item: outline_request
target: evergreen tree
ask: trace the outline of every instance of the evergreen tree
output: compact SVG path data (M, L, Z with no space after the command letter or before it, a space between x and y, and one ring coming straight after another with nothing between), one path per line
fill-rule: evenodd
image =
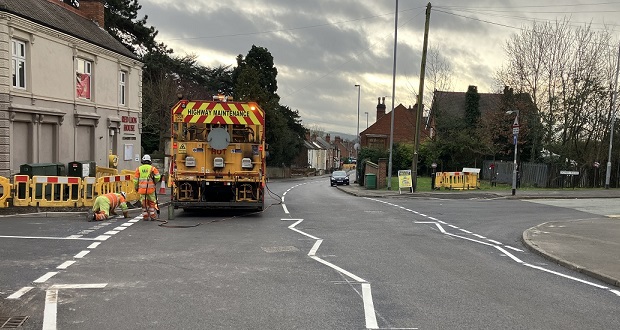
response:
M266 141L269 153L266 162L275 166L290 165L301 150L305 133L298 112L279 104L280 99L277 93L277 73L271 53L265 48L253 45L245 58L241 54L237 58L237 67L233 70L232 77L235 99L243 101L256 101L265 112L266 128Z
M470 85L465 95L466 100L465 113L465 122L470 130L477 125L481 115L480 108L480 96L477 90L477 86L472 86Z

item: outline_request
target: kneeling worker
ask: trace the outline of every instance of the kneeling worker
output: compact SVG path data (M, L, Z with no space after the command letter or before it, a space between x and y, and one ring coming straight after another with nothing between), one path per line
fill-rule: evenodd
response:
M114 211L116 207L120 207L125 218L129 217L128 213L128 209L125 192L118 193L110 193L103 195L98 196L95 201L92 209L93 213L91 221L100 221L108 219L110 215L117 215Z

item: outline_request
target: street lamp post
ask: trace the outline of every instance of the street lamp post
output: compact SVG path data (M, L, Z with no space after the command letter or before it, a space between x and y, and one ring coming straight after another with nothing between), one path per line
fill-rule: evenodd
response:
M367 128L366 126L367 130L368 128L368 114L370 113L366 112L365 111L366 117Z
M358 157L360 145L359 132L359 125L360 107L360 103L361 85L357 84L354 86L357 87L358 91L357 106L357 125L356 138L356 142L354 146L356 151L356 156L355 177L355 181L353 182L357 183L358 181Z
M520 127L518 119L519 115L519 110L510 110L505 112L508 114L516 113L514 122L512 126L513 132L514 154L513 172L512 183L512 193L513 197L516 193L517 179L517 155L518 139L519 127Z

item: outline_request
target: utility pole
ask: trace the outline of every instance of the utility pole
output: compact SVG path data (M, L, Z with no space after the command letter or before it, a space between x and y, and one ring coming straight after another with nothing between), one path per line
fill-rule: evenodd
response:
M618 54L616 72L614 86L614 94L612 100L612 115L610 127L610 140L609 145L608 160L606 170L606 174L605 189L609 189L610 185L611 166L612 150L613 136L615 123L616 113L617 113L616 108L616 102L618 91L618 73L620 70L620 44Z
M428 41L429 28L431 9L431 3L429 2L426 9L426 15L424 35L423 50L421 64L420 80L418 97L417 116L415 128L415 137L414 150L412 162L412 191L415 192L417 188L417 173L420 138L420 132L422 123L423 111L423 104L424 82L426 61Z
M394 113L395 91L396 63L397 47L397 38L398 16L398 0L396 0L395 18L394 39L394 45L393 68L392 91L391 113L390 138L389 151L388 172L387 189L391 190L392 169L393 147L394 123Z

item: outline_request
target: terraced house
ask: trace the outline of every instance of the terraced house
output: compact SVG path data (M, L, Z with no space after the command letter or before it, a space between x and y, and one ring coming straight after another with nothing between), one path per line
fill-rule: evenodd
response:
M141 95L142 65L139 58L104 30L104 2L100 0L80 0L80 8L75 8L56 0L0 0L0 175L9 176L18 173L22 163L64 163L87 160L94 161L100 166L109 167L110 154L118 155L118 169L132 169L139 164L141 139Z

